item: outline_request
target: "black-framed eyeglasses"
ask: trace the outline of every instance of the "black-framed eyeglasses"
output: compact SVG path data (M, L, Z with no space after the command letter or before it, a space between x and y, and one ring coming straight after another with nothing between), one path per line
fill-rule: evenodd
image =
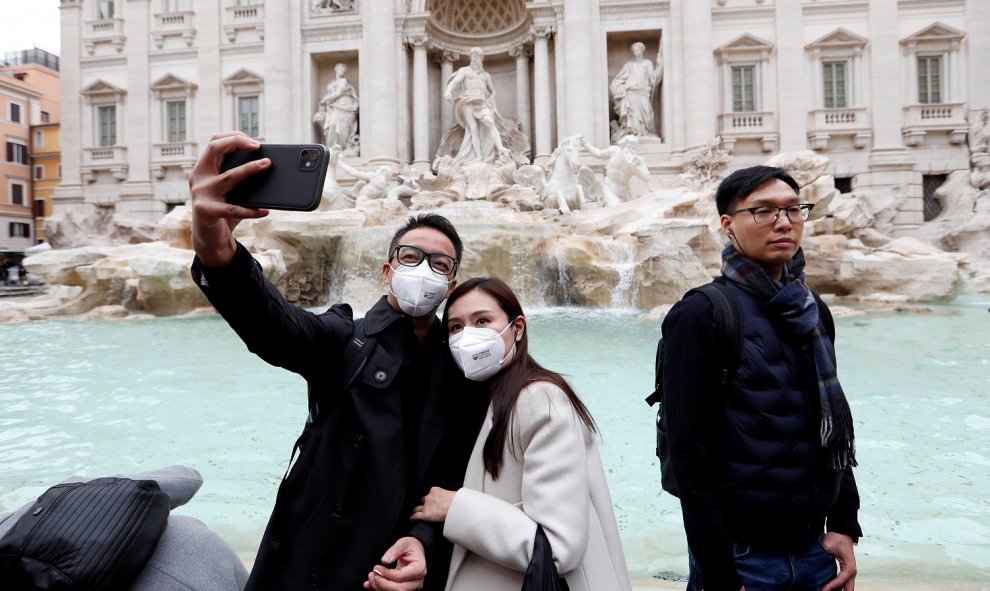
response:
M785 212L789 221L793 223L799 223L807 220L815 204L805 203L803 204L796 204L784 207L768 206L764 206L738 209L731 212L727 212L727 215L735 215L744 211L752 214L755 224L766 224L775 223L778 219L781 212Z
M440 252L428 253L417 247L409 245L398 245L393 250L390 258L395 258L399 264L406 266L413 267L418 266L424 259L428 260L430 268L437 273L444 275L454 275L458 269L459 261L448 255Z

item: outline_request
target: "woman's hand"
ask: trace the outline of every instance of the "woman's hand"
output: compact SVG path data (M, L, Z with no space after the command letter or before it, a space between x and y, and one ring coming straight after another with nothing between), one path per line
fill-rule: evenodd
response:
M439 523L445 521L450 506L456 492L433 486L427 496L422 499L422 504L415 507L411 519Z

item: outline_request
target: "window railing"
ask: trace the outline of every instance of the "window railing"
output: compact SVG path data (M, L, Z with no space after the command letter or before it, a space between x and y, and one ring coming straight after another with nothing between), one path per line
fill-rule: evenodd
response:
M126 181L128 168L127 159L127 148L123 146L111 146L109 147L96 147L84 148L84 157L82 167L82 178L87 182L91 183L95 181L97 172L110 172L116 181Z
M108 147L93 147L84 149L85 156L84 165L97 165L121 163L126 162L126 147L122 146L112 146Z
M155 24L152 30L152 36L156 45L160 50L164 45L164 41L166 37L172 37L181 36L187 46L191 46L196 34L194 23L194 13L190 11L184 11L182 12L172 12L155 14Z
M864 106L838 109L817 109L811 112L811 130L818 130L827 131L832 133L845 130L852 131L870 127L867 110Z
M904 122L902 133L905 146L917 146L923 143L926 134L930 132L948 133L950 143L957 145L965 144L968 125L966 118L966 103L941 103L939 104L916 104L908 105L903 108L904 116Z
M258 2L258 4L226 6L223 27L229 42L235 42L238 32L242 30L255 29L259 37L264 38L264 4Z
M89 21L86 24L88 31L90 37L100 38L101 37L110 37L124 34L124 20L121 18L111 18Z
M192 160L195 158L194 151L195 144L192 142L172 142L168 143L161 143L153 145L154 154L153 159L156 161L175 161Z
M917 104L909 105L904 108L905 127L955 127L959 125L965 125L965 103L943 103L939 104Z
M82 40L85 48L88 54L93 55L97 45L110 43L117 52L122 52L125 44L126 38L124 31L124 19L120 18L110 18L88 21L85 24L85 32Z
M775 132L774 114L769 112L748 111L750 112L735 112L723 113L719 114L720 131L722 135L754 135Z
M155 14L155 24L157 29L172 30L180 30L193 27L193 13L190 11L184 11L182 12L177 12L161 13Z

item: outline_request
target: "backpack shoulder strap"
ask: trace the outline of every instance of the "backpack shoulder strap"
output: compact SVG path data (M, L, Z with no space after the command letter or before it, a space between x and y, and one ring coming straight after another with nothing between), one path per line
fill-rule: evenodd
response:
M727 285L717 280L689 290L684 296L685 298L695 293L701 293L709 299L713 306L713 322L716 328L719 347L719 359L722 364L720 368L720 385L727 386L741 358L742 339L741 318L741 308L735 295ZM650 406L663 401L662 383L660 383L665 345L663 337L658 341L655 365L655 374L656 378L655 389L645 400Z
M714 322L716 327L720 350L719 358L722 364L720 371L720 385L727 386L741 358L742 341L741 310L738 300L730 287L719 281L713 281L687 292L700 292L707 296L712 303L714 311Z
M823 325L830 341L834 343L836 334L834 322L834 319L828 307L824 302L816 291L812 289L811 292L817 304L819 313L819 318Z

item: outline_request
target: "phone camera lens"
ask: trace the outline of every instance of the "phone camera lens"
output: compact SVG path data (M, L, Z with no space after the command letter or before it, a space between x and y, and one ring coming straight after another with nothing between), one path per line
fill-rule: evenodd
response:
M301 151L301 158L305 159L309 157L309 150L307 149L305 149Z
M317 160L318 156L318 154L316 150L312 150L309 155L311 160Z

